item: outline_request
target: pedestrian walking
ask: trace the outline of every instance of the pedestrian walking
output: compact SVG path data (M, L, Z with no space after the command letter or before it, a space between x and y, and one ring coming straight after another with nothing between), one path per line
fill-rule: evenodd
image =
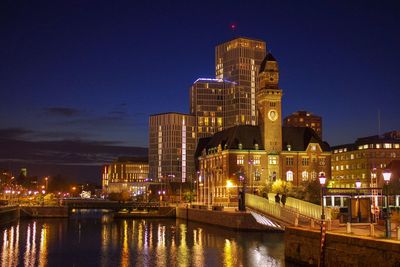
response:
M286 194L283 194L281 198L282 205L285 206L286 200Z
M275 201L278 205L280 202L280 197L278 192L275 196Z

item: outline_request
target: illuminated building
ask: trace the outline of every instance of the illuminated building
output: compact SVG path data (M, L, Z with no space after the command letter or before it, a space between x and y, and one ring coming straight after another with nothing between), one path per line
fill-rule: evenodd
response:
M201 138L210 136L219 131L223 131L226 115L226 103L227 99L230 99L229 95L234 88L235 84L231 82L219 79L199 78L193 84L190 90L190 111L191 115L195 116L197 138Z
M149 156L150 178L156 178L160 181L179 181L183 182L190 181L194 172L194 153L196 144L195 121L195 117L189 114L175 113L167 113L151 115L149 121Z
M223 80L228 80L236 83L236 85L232 90L232 97L230 102L227 106L226 115L225 128L231 127L235 125L256 125L257 121L256 94L256 89L258 86L257 76L259 72L259 68L266 54L266 45L264 41L242 37L239 37L216 46L215 51L215 56L216 78Z
M322 118L319 116L313 115L312 113L305 111L297 111L288 116L284 118L284 126L293 127L308 127L313 129L319 136L322 140Z
M354 143L332 147L332 182L335 187L350 188L354 187L355 181L359 178L363 187L369 187L374 184L372 187L381 186L383 185L382 171L388 167L389 163L400 158L400 131L392 131L380 136L371 136L357 139Z
M237 198L238 189L246 186L248 192L259 192L261 188L271 182L281 179L293 183L296 187L302 183L317 179L318 175L322 173L330 178L330 165L331 155L329 145L323 142L317 134L312 129L304 127L282 127L281 105L282 91L279 87L279 71L278 64L272 54L268 53L260 66L259 81L259 88L256 94L259 115L258 120L258 126L246 125L240 125L229 128L215 134L211 137L200 139L196 151L196 156L198 160L199 201L209 204L231 202L231 198Z
M148 184L147 181L149 173L149 166L147 158L133 158L121 157L116 161L103 167L102 182L103 192L108 193L119 193L125 191L129 192L133 195L139 195L144 193Z

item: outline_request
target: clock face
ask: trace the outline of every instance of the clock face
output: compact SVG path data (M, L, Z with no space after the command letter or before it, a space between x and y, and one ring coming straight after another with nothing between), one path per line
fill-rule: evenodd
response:
M272 109L268 112L268 118L272 121L276 121L278 118L278 114L276 110Z

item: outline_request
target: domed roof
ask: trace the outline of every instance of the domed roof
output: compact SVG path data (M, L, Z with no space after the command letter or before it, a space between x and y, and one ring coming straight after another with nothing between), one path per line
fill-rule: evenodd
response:
M268 52L261 64L260 67L259 73L264 72L267 65L268 60L269 61L273 61L275 62L277 61L272 54L273 53Z

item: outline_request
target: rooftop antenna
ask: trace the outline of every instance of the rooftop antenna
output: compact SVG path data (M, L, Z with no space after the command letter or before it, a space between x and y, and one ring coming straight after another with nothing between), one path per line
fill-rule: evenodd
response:
M232 32L232 33L235 37L236 34L237 26L237 24L233 22L233 23L230 24L230 28Z

